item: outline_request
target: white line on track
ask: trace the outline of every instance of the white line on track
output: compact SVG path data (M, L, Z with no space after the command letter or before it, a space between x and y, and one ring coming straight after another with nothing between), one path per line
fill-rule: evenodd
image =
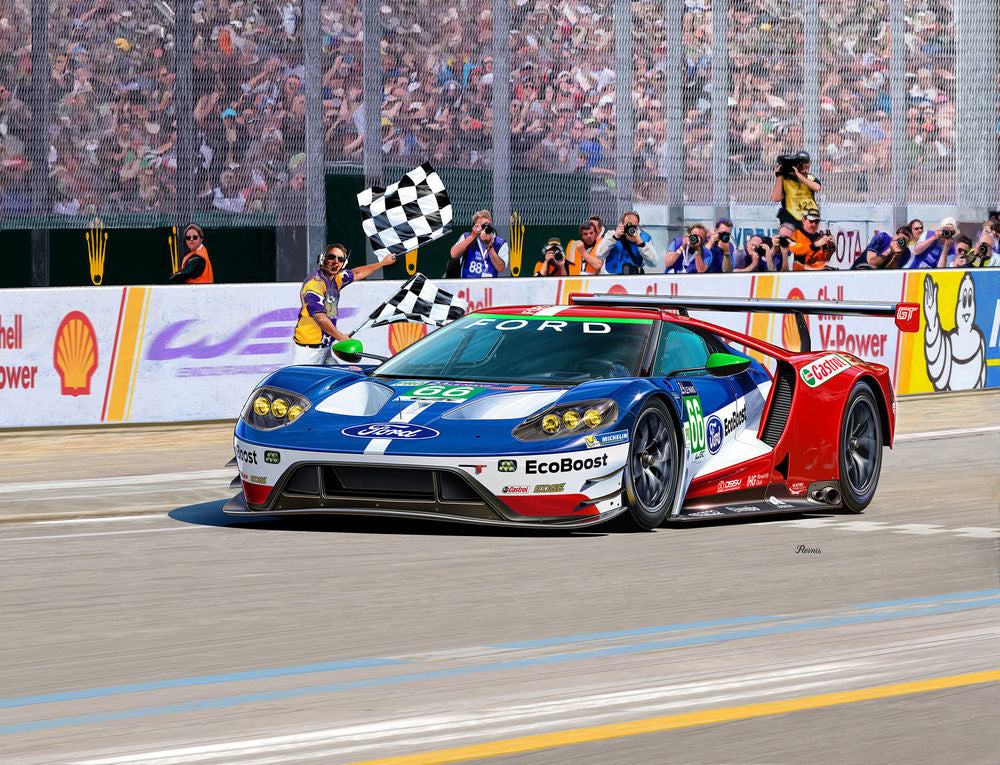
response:
M186 530L194 527L188 526L165 528L115 531L49 535L16 537L0 538L0 542L16 542L38 540L58 539L112 535L137 534L163 532Z
M224 480L232 478L237 469L223 469L140 475L105 478L42 482L28 482L12 483L0 486L0 495L49 490L123 487L130 487L153 484L170 483L176 488L184 488L187 482L203 480Z
M1000 425L996 426L988 426L973 428L949 430L937 431L929 431L907 434L897 435L894 440L897 441L926 440L940 438L945 438L963 435L969 435L1000 431Z
M145 520L166 517L165 513L149 513L151 514L135 515L107 516L92 518L70 518L51 520L35 521L33 525L50 525L84 523L103 523L132 520Z

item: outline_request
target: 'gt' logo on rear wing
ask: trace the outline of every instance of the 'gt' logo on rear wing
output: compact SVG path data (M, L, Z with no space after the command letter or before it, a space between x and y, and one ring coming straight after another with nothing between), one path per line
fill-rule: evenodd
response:
M896 325L900 331L907 332L915 332L919 331L920 317L920 306L916 303L900 303L896 305L895 320Z

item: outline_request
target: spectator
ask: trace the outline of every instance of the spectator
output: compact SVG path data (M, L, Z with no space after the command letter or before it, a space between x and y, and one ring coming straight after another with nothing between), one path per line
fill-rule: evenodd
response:
M911 257L909 246L912 236L912 231L908 225L903 225L896 229L895 235L884 232L876 233L863 251L857 257L852 264L851 269L890 269L902 267Z
M184 231L184 240L188 251L185 255L180 265L180 269L169 278L170 283L214 283L214 277L212 264L204 244L204 234L202 229L194 224L189 224Z
M624 275L645 273L644 265L653 265L656 261L656 255L650 243L650 235L640 228L640 217L636 211L627 211L622 215L618 227L613 231L607 231L596 247L596 257L603 262L605 271L610 274L620 274Z
M937 229L930 231L926 231L920 241L914 246L914 253L906 268L926 268L943 267L951 264L955 255L954 241L957 231L957 225L955 219L951 217L945 217Z
M604 263L596 255L596 250L600 237L599 233L600 228L600 219L593 216L582 224L579 228L579 239L573 242L567 255L567 259L570 264L571 273L578 273L595 274L600 273Z
M601 218L597 215L591 215L588 220L594 223L596 228L596 235L598 240L602 239L605 235L606 231Z
M833 237L827 232L819 231L820 215L818 209L812 208L805 211L802 222L802 227L796 230L789 249L794 256L793 270L822 270L826 268L827 261L834 245Z
M780 223L790 223L801 228L806 211L816 208L815 194L820 193L821 185L818 179L809 172L811 165L809 154L803 151L791 157L781 158L775 172L776 177L772 191L771 200L781 204L777 216Z
M991 211L980 232L973 252L974 258L974 263L977 267L987 265L996 265L1000 260L1000 211Z
M910 246L912 246L919 242L925 230L924 223L919 219L913 219L907 224L911 232Z
M707 227L699 222L688 226L686 236L674 238L669 246L665 256L665 273L673 272L686 273L703 273L709 270L712 263L712 253L705 244L708 239Z
M550 238L543 248L543 260L537 263L534 270L534 276L565 276L567 273L566 265L567 261L565 253L558 238Z
M464 233L452 247L450 253L451 261L460 263L458 275L464 278L498 277L507 266L509 249L507 242L497 235L492 223L492 214L487 210L480 210L473 214L471 233Z

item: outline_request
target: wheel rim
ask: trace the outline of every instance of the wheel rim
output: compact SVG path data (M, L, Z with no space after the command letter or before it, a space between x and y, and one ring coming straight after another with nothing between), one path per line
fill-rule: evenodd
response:
M642 509L648 512L655 512L663 502L671 487L674 457L670 428L664 416L656 410L650 410L641 415L635 427L630 458L630 468L635 498Z
M853 404L846 419L847 424L844 447L845 451L846 479L854 494L863 496L870 490L875 479L878 463L879 450L876 414L868 398L857 398Z

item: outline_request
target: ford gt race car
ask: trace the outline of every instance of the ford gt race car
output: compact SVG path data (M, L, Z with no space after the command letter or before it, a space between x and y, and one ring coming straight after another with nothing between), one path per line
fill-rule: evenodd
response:
M579 528L621 517L642 529L656 529L662 522L843 508L859 513L872 501L880 473L882 449L892 443L896 406L887 368L842 352L810 352L805 314L894 315L900 330L917 331L920 308L914 304L614 295L573 295L570 305L491 308L465 315L376 366L291 366L273 373L250 395L235 429L234 443L242 492L225 505L224 512L243 515L325 513L393 516L540 528ZM689 316L689 310L791 313L797 318L803 351L791 351ZM364 355L357 339L335 345L342 360L357 362Z

